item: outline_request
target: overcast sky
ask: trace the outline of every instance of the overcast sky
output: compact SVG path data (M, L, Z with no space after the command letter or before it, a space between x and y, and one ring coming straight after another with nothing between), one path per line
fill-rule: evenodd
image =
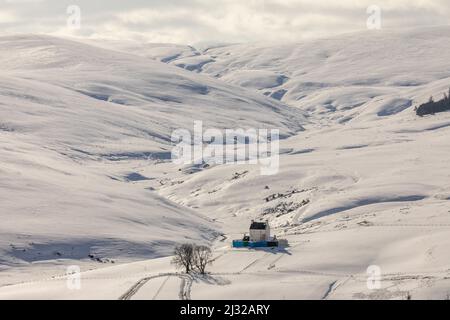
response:
M70 0L0 0L0 34L19 33L43 33L57 35L70 35L116 39L134 39L155 42L167 42L189 44L205 42L219 42L288 41L296 41L303 38L320 37L346 32L350 32L367 29L366 22L369 16L366 9L373 4L381 8L382 28L396 28L450 24L450 0L261 0ZM77 5L81 12L81 29L67 28L67 8L71 5Z

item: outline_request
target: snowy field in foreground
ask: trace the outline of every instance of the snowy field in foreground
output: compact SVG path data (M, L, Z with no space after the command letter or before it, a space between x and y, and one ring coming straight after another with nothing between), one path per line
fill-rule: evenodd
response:
M413 108L433 95L437 98L450 87L450 27L393 32L384 31L374 37L358 34L275 47L267 44L225 46L201 51L185 46L125 43L80 43L48 37L28 36L0 38L2 74L0 78L0 220L0 298L128 299L340 299L445 299L450 293L450 115L446 113L418 119ZM261 176L257 165L213 166L190 175L186 167L168 163L170 132L177 127L191 129L194 120L202 120L209 126L220 128L279 128L283 135L279 175ZM208 278L189 277L175 272L168 256L176 242L212 241L216 258ZM230 249L230 242L247 231L250 219L269 219L274 233L289 240L291 246L282 251ZM64 276L65 266L74 264L82 266L82 290L68 290ZM368 290L366 269L373 264L381 268L381 290ZM287 195L269 202L264 199L277 193ZM291 212L277 211L281 207L295 208Z

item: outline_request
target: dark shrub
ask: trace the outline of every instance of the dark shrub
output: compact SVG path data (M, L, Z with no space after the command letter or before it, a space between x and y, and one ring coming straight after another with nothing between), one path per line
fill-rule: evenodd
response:
M417 115L422 117L422 116L446 111L450 111L450 89L449 91L449 95L445 94L443 99L435 102L431 96L430 100L426 103L421 105L417 108L415 110Z

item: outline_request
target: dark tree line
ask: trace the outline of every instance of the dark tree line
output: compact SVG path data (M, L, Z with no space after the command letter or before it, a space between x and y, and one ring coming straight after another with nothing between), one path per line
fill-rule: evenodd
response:
M189 244L182 244L174 248L174 256L172 262L176 267L184 269L187 274L193 271L201 272L200 273L205 275L207 266L212 263L212 252L210 248L206 246L201 245Z
M433 100L433 97L430 97L430 100L426 103L421 105L415 109L417 115L422 117L422 116L446 111L450 111L450 89L448 94L444 94L444 98L442 100L436 101Z

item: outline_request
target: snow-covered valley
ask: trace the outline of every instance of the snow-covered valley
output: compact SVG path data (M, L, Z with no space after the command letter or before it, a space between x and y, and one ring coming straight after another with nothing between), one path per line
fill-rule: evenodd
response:
M0 220L0 299L34 298L45 299L401 299L446 299L450 294L450 125L449 112L421 118L414 113L414 107L446 92L450 85L450 27L440 27L395 31L365 32L287 45L263 44L230 45L200 50L188 46L104 41L69 40L35 35L0 37ZM202 120L206 126L217 128L273 128L281 130L279 174L263 177L256 165L216 165L196 170L170 162L170 133L177 128L192 129L194 120ZM174 244L183 242L208 242L213 244L215 259L208 277L182 275L169 263ZM276 236L289 240L290 246L279 250L231 249L231 240L242 237L252 219L269 221ZM66 266L79 265L83 271L80 291L67 289ZM373 291L367 287L369 266L380 267L381 288Z

